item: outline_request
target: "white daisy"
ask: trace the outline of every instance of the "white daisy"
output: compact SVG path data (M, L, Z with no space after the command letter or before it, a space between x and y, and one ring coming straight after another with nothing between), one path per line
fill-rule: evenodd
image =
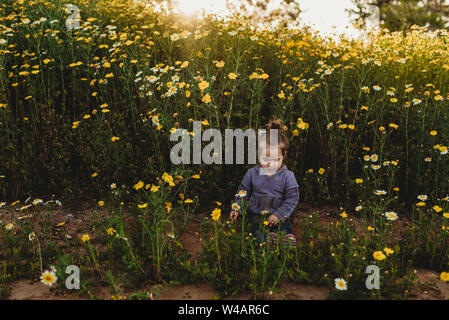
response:
M343 291L347 290L347 284L345 280L341 278L337 278L333 281L335 281L335 288L341 291Z
M419 99L416 98L412 100L413 104L415 105L419 105L422 101Z
M43 272L40 278L42 283L46 285L51 287L57 280L57 278L54 272L46 270L46 271Z
M35 232L31 232L28 236L29 241L33 241L34 240L36 235Z
M247 195L247 191L245 190L240 190L235 196L241 197L245 197Z
M397 218L398 220L398 217L396 213L392 211L388 212L385 212L384 216L385 215L387 219L387 220L392 221L396 220Z
M33 202L33 205L36 205L43 202L43 200L41 199L37 199L33 200L32 204Z
M422 201L426 201L428 198L428 196L426 195L418 195L417 198Z

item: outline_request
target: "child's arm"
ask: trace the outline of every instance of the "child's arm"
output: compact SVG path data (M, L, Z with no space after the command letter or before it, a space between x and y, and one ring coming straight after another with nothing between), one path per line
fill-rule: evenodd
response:
M281 222L284 222L291 214L296 207L299 200L299 186L292 172L289 173L286 179L284 190L284 199L282 203L279 208L278 208L272 212Z
M275 210L271 213L273 214L282 222L284 222L291 214L296 207L299 200L299 191L298 187L294 187L286 190L285 195L285 197L280 207Z

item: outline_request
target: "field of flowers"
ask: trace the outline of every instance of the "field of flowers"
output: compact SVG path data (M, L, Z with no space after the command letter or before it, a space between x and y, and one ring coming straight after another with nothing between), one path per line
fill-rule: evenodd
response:
M0 298L8 298L15 280L39 279L56 294L66 292L67 266L74 265L80 268L80 293L95 299L96 287L110 286L114 298L123 298L123 292L131 290L130 299L157 298L157 285L207 283L221 298L249 292L253 297L269 298L283 282L327 286L333 299L408 299L417 288L414 268L424 268L439 273L439 285L449 286L449 32L442 30L431 33L417 25L404 33L385 30L361 40L341 39L338 43L301 30L263 29L247 21L223 20L211 15L200 21L165 12L156 12L144 3L120 0L81 1L5 0L0 3L0 247ZM333 208L323 217L321 209L295 212L297 245L293 250L279 243L273 248L254 240L245 221L230 223L227 219L236 189L248 165L173 165L170 161L170 133L182 127L192 131L192 121L201 121L202 128L259 128L271 118L283 119L291 138L286 164L299 181L301 205ZM367 265L380 267L380 289L368 290L365 285ZM193 254L181 240L196 225L197 242L204 244ZM79 29L65 23L77 13L65 7L69 3L79 8ZM70 212L82 202L91 206L77 215Z

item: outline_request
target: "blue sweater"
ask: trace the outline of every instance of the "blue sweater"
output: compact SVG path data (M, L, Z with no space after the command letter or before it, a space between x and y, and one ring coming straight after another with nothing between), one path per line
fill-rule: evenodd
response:
M248 212L249 215L255 215L260 214L262 210L267 210L276 216L283 222L288 218L296 207L299 199L299 187L294 175L284 164L275 174L270 176L262 174L258 171L264 169L257 165L247 171L237 191L245 190L247 192L246 196L240 197L236 193L235 202L241 205L249 201Z

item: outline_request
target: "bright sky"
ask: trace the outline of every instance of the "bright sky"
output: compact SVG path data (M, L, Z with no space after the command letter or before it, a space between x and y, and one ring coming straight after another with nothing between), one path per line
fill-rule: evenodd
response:
M360 33L352 26L348 13L344 9L355 8L351 0L298 0L300 7L303 11L300 16L303 24L311 25L314 30L318 31L322 34L330 34L334 33L341 34L345 34L350 37L356 36ZM221 13L226 12L225 4L225 0L179 0L179 7L180 11L190 14L194 14L204 8L206 12ZM272 0L273 7L276 7L280 0Z

